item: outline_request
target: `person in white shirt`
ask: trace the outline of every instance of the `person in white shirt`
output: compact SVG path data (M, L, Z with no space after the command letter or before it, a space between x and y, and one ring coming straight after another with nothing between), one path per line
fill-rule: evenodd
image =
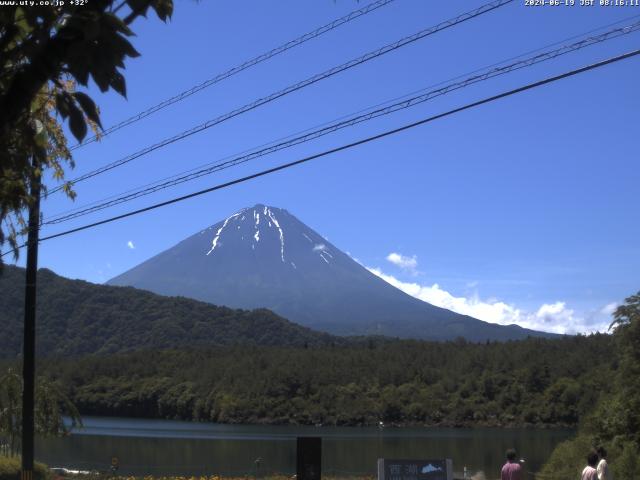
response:
M598 455L594 449L587 455L587 465L582 472L581 480L598 480L596 467L598 462Z
M598 455L600 459L596 468L598 480L612 480L613 477L608 467L607 461L606 459L607 453L604 447L600 446L596 449Z

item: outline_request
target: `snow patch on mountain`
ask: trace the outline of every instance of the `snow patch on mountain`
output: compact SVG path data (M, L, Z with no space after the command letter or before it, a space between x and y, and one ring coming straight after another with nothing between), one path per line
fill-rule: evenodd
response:
M272 209L266 206L256 205L255 207L242 209L225 219L220 227L216 230L209 249L205 255L209 255L219 248L225 239L233 243L233 237L229 237L229 227L234 231L239 231L241 241L252 237L251 247L255 250L255 244L263 240L267 234L264 228L272 229L276 229L279 242L279 254L281 262L285 263L285 234L280 222ZM247 216L252 217L254 222L245 222ZM210 227L200 232L203 234L215 227ZM235 230L230 226L230 222L235 222ZM308 240L312 240L305 234ZM261 222L263 228L260 230ZM247 212L252 209L251 213Z
M225 219L225 220L223 224L217 232L212 242L212 246L210 250L206 253L207 256L212 253L215 249L217 247L220 236L222 232L227 225L230 220L240 215L240 213L237 213Z
M279 231L280 240L281 246L281 259L283 263L285 261L284 256L284 235L283 231L274 215L271 210L266 207L265 208L265 212L268 212L269 217L273 222L276 226ZM269 223L270 228L271 227L271 223Z

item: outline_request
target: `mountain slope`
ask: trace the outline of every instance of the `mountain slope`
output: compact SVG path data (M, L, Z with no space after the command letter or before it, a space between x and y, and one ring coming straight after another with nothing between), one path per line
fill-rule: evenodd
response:
M92 284L87 282L63 278L46 269L40 269L38 275L38 291L37 334L39 355L75 355L91 353L102 354L144 349L233 345L327 345L342 340L294 324L265 309L249 311L219 307L187 298L165 297L141 290ZM0 279L0 357L12 357L21 352L25 269L5 265Z
M296 323L315 329L341 335L358 335L375 334L407 338L446 340L461 336L473 341L519 339L529 336L553 336L549 334L523 329L517 326L501 326L484 322L437 307L411 297L374 275L285 210L256 204L253 208L245 208L109 281L110 285L128 285L166 295L181 295L213 303L239 308L268 308Z

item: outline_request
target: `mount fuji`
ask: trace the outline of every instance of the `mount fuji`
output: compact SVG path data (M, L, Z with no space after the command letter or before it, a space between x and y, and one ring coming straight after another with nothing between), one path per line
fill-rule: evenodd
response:
M259 204L242 210L190 237L109 281L108 285L131 286L164 295L189 297L214 304L246 309L267 308L294 322L314 329L341 335L383 335L395 337L437 340L449 340L460 337L473 341L521 339L530 336L550 337L555 335L525 329L515 325L503 326L482 321L431 305L408 295L376 276L284 209Z

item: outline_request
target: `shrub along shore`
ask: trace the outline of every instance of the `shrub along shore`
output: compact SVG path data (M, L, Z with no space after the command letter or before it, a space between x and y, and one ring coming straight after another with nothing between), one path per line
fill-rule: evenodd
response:
M598 396L592 407L580 418L578 433L574 439L561 443L555 450L541 472L541 478L578 478L582 469L586 464L586 456L594 446L604 446L608 453L607 460L614 477L621 480L636 479L640 470L640 292L626 300L615 312L613 343L605 355L614 361L610 370L595 369L592 373L597 382Z

